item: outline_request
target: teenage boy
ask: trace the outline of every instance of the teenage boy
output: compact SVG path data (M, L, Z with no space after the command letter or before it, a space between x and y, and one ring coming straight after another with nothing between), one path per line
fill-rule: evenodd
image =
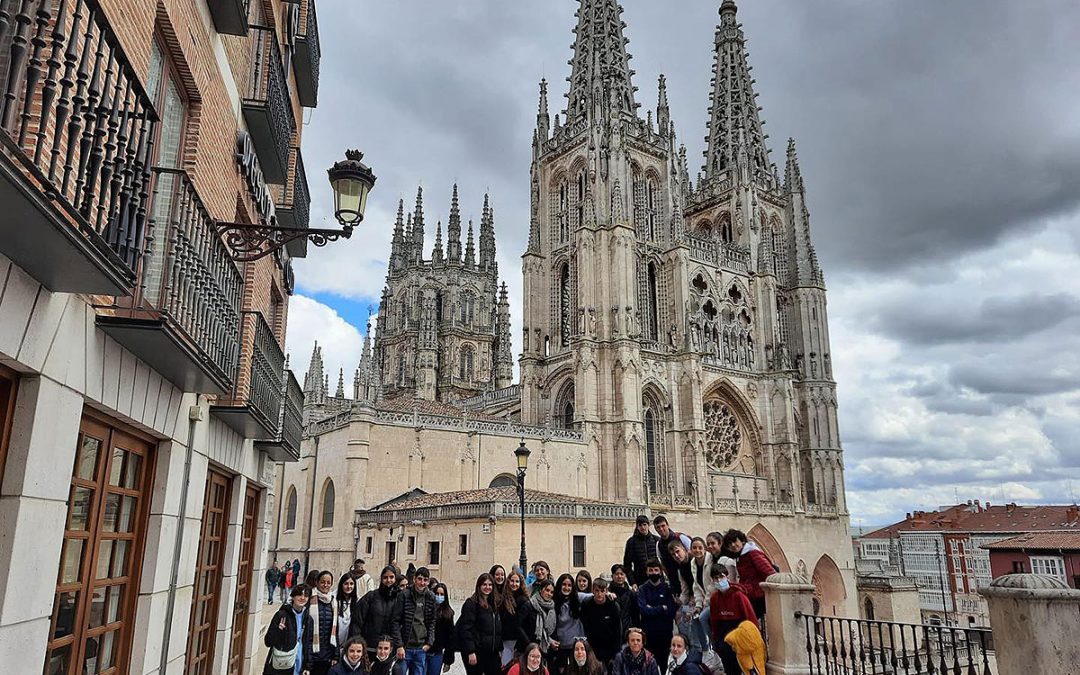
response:
M607 580L599 577L592 582L592 596L581 604L581 619L585 634L599 661L607 668L620 648L622 641L622 615L616 599L609 598L609 585Z
M415 570L410 588L402 594L402 622L400 628L403 646L398 648L398 659L404 658L408 675L425 675L427 666L427 654L435 637L435 596L428 588L430 574L426 566Z
M744 621L750 621L757 626L758 618L750 601L738 585L729 582L727 565L713 564L710 573L713 584L714 591L710 597L710 626L713 647L723 664L725 673L740 673L741 669L735 651L723 639Z
M730 529L723 536L722 549L727 555L736 560L739 586L749 599L758 617L764 617L766 610L764 592L760 585L771 575L778 571L765 553L740 530Z
M661 562L674 595L679 596L682 592L682 586L678 566L670 552L669 545L672 541L680 541L687 552L691 545L691 539L684 534L676 532L671 529L667 520L663 515L657 515L653 520L653 525L659 538L657 546L657 557Z
M622 621L622 628L621 635L625 636L627 630L631 627L640 626L640 616L636 590L630 585L630 581L623 565L615 564L610 568L612 579L608 590L616 596L616 602L620 609Z
M669 584L663 575L661 562L654 558L646 563L647 581L638 587L638 603L642 624L646 637L646 648L654 655L662 673L666 667L670 651L670 644L673 633L673 623L678 607L678 603Z
M645 515L639 515L636 520L635 529L633 533L626 541L624 549L623 566L633 585L638 586L646 581L647 577L646 566L647 561L655 555L658 537L649 531L649 518Z

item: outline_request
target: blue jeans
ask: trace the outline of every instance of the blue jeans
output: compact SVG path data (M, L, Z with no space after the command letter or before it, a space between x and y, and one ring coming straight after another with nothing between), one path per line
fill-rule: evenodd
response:
M426 657L426 675L442 675L442 669L444 658L443 652L438 654L428 654Z
M272 604L274 599L274 593L278 584L267 583L268 595L268 604Z
M420 648L406 648L405 665L408 675L427 675L427 652Z
M711 611L711 606L706 606L698 616L696 630L701 641L701 651L703 651L711 644L711 627L710 623Z

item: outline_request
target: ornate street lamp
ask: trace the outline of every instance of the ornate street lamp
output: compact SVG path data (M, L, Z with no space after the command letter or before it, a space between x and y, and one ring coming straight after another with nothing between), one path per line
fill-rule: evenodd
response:
M517 474L518 490L520 506L520 525L521 533L520 554L519 563L522 575L527 575L526 537L525 530L525 479L528 465L528 461L531 451L527 448L523 438L519 446L514 452L517 462L518 471Z
M320 248L328 243L351 237L353 228L363 220L368 195L376 180L371 168L362 162L363 154L357 150L346 150L346 160L336 162L327 172L334 193L335 217L342 226L341 230L288 227L278 225L273 219L268 223L217 223L216 227L228 245L234 259L240 262L256 260L277 251L292 241L305 238Z

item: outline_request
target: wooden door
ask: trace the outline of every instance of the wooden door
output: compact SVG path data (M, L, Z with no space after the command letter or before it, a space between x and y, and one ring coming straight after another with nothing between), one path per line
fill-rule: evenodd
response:
M189 636L186 671L188 675L205 675L211 672L213 666L215 639L218 623L219 608L228 518L230 477L210 467L207 474L201 534L196 564L195 585L189 625Z
M243 675L244 671L245 653L248 642L249 601L252 596L252 580L255 550L256 524L259 501L259 490L249 485L245 494L243 521L241 531L240 556L238 567L236 601L234 605L230 654L228 666L228 675ZM255 595L257 607L261 607L262 587L258 587Z
M71 480L64 537L44 667L45 675L79 675L86 673L117 675L127 673L151 486L153 472L151 443L113 426L107 419L87 414L81 422Z

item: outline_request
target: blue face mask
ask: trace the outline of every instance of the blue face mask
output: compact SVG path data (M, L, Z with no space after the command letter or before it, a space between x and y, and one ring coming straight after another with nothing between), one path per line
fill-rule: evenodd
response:
M715 584L716 589L722 592L726 592L730 587L730 582L726 579L720 579Z
M437 596L439 595L435 596L435 600L436 604L442 604L445 602L446 598L445 596Z

